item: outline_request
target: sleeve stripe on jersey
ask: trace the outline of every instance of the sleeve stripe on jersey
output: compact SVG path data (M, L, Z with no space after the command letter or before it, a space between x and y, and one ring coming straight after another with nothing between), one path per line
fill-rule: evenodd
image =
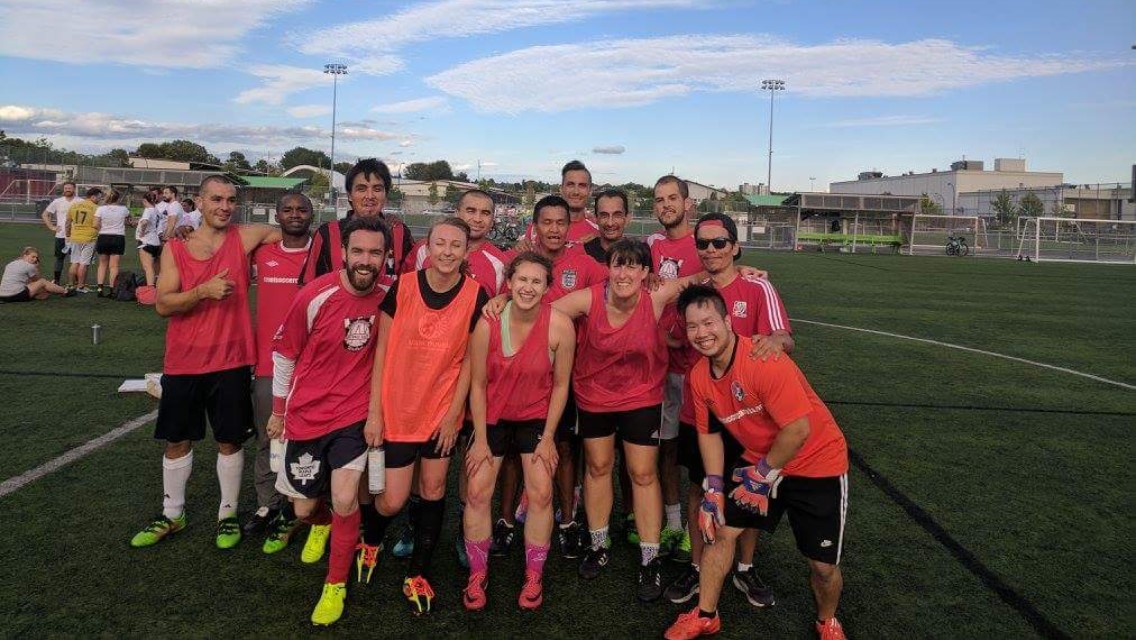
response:
M429 255L428 248L424 242L418 249L416 253L415 264L415 270L420 270L424 268L425 262Z
M481 252L493 268L495 275L494 295L500 293L504 285L505 277L505 263L496 256L487 251Z
M316 318L321 307L337 290L339 286L332 286L327 289L319 293L308 303L306 311L306 322L307 330L310 334Z
M776 331L780 330L785 331L789 331L781 319L785 314L779 298L776 293L772 284L763 279L746 279L750 282L762 290L765 299L767 316L772 330Z

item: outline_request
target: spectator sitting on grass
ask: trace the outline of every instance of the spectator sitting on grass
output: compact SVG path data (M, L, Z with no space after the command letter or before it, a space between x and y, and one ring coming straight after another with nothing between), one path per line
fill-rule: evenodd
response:
M22 302L47 299L51 294L62 295L69 297L75 295L74 291L68 291L63 287L40 277L38 267L40 260L39 250L34 247L28 246L23 249L20 257L7 264L0 279L0 302Z

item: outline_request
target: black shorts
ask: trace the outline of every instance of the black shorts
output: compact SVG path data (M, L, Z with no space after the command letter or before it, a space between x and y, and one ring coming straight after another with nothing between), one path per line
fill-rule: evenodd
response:
M829 564L838 564L842 549L844 526L847 514L848 486L847 474L833 477L816 478L784 476L777 480L771 493L768 512L765 516L742 509L728 495L738 485L732 481L732 467L728 466L725 476L726 507L724 516L727 526L742 528L755 528L772 533L776 528L783 514L787 513L798 549L807 558ZM738 464L749 464L743 460Z
M678 464L686 468L692 486L700 486L705 476L705 471L698 440L698 434L696 426L680 421L678 439ZM744 447L727 431L723 429L719 431L723 439L725 471L732 471L734 462L740 459L744 451Z
M527 454L532 454L535 450L542 437L546 421L545 419L533 419L535 420L518 421L500 420L496 425L487 425L487 438L490 449L495 457L502 457L508 453Z
M155 260L159 259L162 252L162 246L158 245L149 245L141 244L138 249L147 253L152 256Z
M6 303L27 302L32 300L29 289L25 286L20 292L7 296L0 296L0 302Z
M97 255L123 255L125 250L125 236L117 235L100 234L97 238L95 250Z
M60 238L56 237L54 244L54 257L58 259L63 259L66 255L65 251L67 246L67 242L65 238Z
M282 495L298 498L318 498L327 494L330 489L331 471L344 468L362 472L366 466L368 447L363 434L363 421L332 431L317 439L299 441L293 440L287 442L282 468L277 476L276 487Z
M395 442L385 441L383 445L385 452L385 467L389 469L406 467L412 465L420 457L424 459L442 459L452 457L453 449L446 455L437 452L438 439L435 437L426 442L415 443L409 442Z
M555 434L556 443L565 442L574 442L578 437L578 430L579 412L574 393L574 390L570 384L564 410L560 418Z
M178 375L163 374L161 381L162 393L154 438L174 442L202 440L205 436L206 418L212 427L215 442L240 445L254 435L251 367L243 366L232 369L202 374Z
M637 445L650 446L658 446L662 416L662 405L658 404L632 410L594 413L579 408L579 437L586 439L602 438L617 435L625 442Z

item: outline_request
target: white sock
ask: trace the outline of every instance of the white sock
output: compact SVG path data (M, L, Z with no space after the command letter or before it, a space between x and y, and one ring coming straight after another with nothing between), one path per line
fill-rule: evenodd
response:
M181 458L171 459L164 456L162 460L163 472L163 515L171 519L177 518L183 515L184 511L186 487L192 470L193 454L191 449L189 454Z
M218 520L236 516L243 471L244 453L242 449L231 455L225 455L218 453L216 470L220 486L221 500L218 512Z
M659 543L652 543L640 542L641 558L641 566L647 566L652 561L656 559L658 556L660 546Z
M742 572L743 573L749 571L753 566L752 564L748 564L740 562L738 562L736 567L738 572Z
M676 530L682 530L681 511L681 505L676 503L677 504L669 504L665 505L666 522L664 528Z

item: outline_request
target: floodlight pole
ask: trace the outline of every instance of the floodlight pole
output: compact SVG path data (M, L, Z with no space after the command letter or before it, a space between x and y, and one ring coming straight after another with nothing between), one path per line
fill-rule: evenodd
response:
M770 94L769 140L767 174L767 192L772 195L771 177L771 173L773 150L773 125L774 103L774 96L777 91L783 91L785 88L785 81L777 79L767 79L762 81L761 86L762 90L768 90Z
M329 192L331 196L335 217L338 218L337 203L338 201L334 182L335 164L334 160L335 156L335 141L337 106L337 84L338 76L347 74L347 65L339 63L329 63L324 65L324 73L329 74L333 76L333 119L331 133L331 149L329 175Z

